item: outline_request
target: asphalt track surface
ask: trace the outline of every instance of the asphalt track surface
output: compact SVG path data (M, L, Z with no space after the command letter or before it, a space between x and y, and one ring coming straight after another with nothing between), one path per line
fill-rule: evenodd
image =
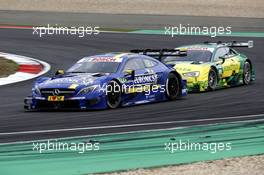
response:
M188 24L192 26L205 26L209 27L214 26L221 26L225 27L232 26L232 31L243 32L241 31L256 32L263 32L264 24L264 20L261 18L252 18L230 17L219 17L197 16L168 15L144 15L138 14L134 15L128 14L117 14L79 13L55 12L14 11L10 11L0 10L0 24L13 25L19 25L46 26L49 24L54 26L57 24L60 26L100 26L100 28L129 29L164 29L164 26L176 26L183 25L187 26Z
M165 128L195 125L229 121L245 120L249 118L231 118L229 117L259 114L264 114L264 61L263 38L253 38L255 43L255 47L251 49L243 48L237 49L251 58L256 70L256 80L253 84L246 86L242 86L211 92L190 94L186 97L182 99L170 102L165 102L128 107L112 110L90 111L74 111L24 112L23 107L23 100L25 96L29 95L34 80L31 80L19 83L0 87L0 142L11 142L37 139L99 134L106 133ZM116 51L125 51L136 48L155 48L174 47L186 44L196 43L213 40L232 41L232 40L243 41L252 40L252 38L245 38L219 37L214 39L204 36L181 36L172 38L168 36L152 35L127 34L113 33L102 33L96 36L87 36L83 39L76 36L52 36L41 38L32 34L32 30L0 29L0 51L7 52L32 57L48 62L52 66L52 70L46 75L53 75L57 69L67 69L76 61L85 56L102 53ZM25 131L54 130L61 129L69 129L71 128L88 128L69 131L68 130L34 133L15 133ZM134 126L112 127L118 125L143 124L146 123L176 121L184 121L176 123L139 125ZM263 116L256 116L255 119L263 118ZM215 118L225 118L226 120L221 119L213 120ZM105 128L102 126L111 126Z

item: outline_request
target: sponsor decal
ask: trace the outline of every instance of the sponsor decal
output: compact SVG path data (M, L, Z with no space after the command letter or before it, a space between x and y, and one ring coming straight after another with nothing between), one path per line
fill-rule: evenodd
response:
M158 75L156 74L153 74L149 75L144 75L136 76L134 82L135 84L148 83L156 83L158 78Z
M78 84L73 84L69 86L69 89L76 89L78 86Z
M155 74L155 71L152 69L146 68L146 71L150 74Z
M214 48L198 47L190 47L192 48L188 48L188 50L195 50L208 51L213 52L214 50Z
M125 83L129 81L125 78L119 77L121 78L116 78L121 82L119 83L123 83L121 84Z
M85 62L122 62L122 58L118 57L114 57L100 56L102 57L98 56L96 57L90 57L81 59L78 63Z
M178 71L185 72L189 72L193 70L191 68L181 67L176 67L176 70Z
M67 83L72 83L69 87L69 89L74 89L79 85L77 84L82 84L87 85L92 84L94 82L94 78L90 77L92 76L87 75L87 77L70 78L67 78L66 80L63 78L54 79L47 81L46 81L41 84L46 85L58 84L63 83L63 84Z
M48 101L64 101L64 96L48 96Z

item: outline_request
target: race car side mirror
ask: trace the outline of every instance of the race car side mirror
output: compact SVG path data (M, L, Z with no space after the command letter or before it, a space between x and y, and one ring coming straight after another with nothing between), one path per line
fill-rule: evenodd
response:
M224 64L226 58L224 57L220 57L218 58L222 60L222 63L220 64Z
M172 68L174 68L175 64L167 64L166 63L167 67Z
M135 70L127 69L129 70L126 70L124 71L125 77L131 77L133 80L135 75Z
M64 74L64 70L57 70L55 74L56 76L59 75L63 75Z

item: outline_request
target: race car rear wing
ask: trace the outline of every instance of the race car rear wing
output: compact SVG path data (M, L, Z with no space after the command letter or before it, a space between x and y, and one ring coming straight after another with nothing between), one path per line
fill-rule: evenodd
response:
M254 45L253 41L243 42L231 41L233 42L226 42L218 41L217 43L205 42L203 43L208 44L219 44L224 45L230 47L245 47L252 48Z
M169 56L173 57L174 56L186 56L187 54L187 50L185 49L173 49L165 48L163 49L136 49L130 50L131 53L135 53L143 55L146 55L157 59L161 61L163 57L167 57Z

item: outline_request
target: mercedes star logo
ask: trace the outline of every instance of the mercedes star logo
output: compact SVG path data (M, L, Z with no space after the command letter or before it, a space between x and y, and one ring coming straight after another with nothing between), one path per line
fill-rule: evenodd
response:
M58 89L54 89L53 94L54 95L59 95L60 94L60 90Z

